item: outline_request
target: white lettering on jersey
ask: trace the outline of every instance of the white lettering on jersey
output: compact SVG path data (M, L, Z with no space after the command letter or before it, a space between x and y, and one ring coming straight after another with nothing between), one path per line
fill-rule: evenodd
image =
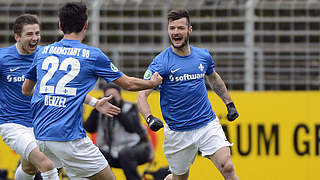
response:
M64 97L59 96L55 96L45 95L45 105L47 106L62 107L66 107L65 102L66 104L66 98Z
M48 46L42 50L42 54L47 54L47 53L51 54L62 55L81 56L87 58L89 58L90 54L90 50L78 48L68 48L64 47Z
M6 77L8 82L24 82L25 80L25 75L19 76L13 76L9 75Z
M182 76L173 77L171 74L169 77L170 81L174 81L176 82L190 80L200 79L204 78L205 74L185 74Z

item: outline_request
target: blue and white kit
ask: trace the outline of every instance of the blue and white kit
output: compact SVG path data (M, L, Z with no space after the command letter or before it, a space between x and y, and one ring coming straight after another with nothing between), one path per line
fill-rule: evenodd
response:
M179 56L172 51L171 47L168 48L155 57L145 73L144 79L149 79L154 72L158 72L163 78L163 83L159 86L161 111L164 119L170 128L175 131L187 131L201 128L217 118L212 109L208 96L205 83L205 75L209 75L214 72L214 62L208 50L191 46L191 54L187 56Z
M35 136L37 140L50 141L71 141L86 137L86 133L82 125L82 105L86 96L94 86L99 76L103 78L109 83L121 77L122 73L114 66L106 55L99 49L83 44L76 40L63 39L60 41L45 47L37 53L33 64L27 73L26 78L37 82L33 96L31 101L34 119L33 122Z
M22 55L17 51L16 44L11 46L0 49L0 125L6 123L13 123L20 124L27 127L32 127L32 117L30 101L32 97L23 95L21 89L23 83L25 79L25 75L27 71L30 67L33 61L35 54L29 55ZM40 48L38 47L37 52Z

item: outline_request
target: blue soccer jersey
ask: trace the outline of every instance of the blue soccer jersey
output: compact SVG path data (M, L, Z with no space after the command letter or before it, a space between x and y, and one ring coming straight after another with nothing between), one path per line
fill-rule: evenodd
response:
M31 101L34 119L33 122L35 136L37 140L60 141L71 141L76 139L85 137L86 133L82 125L82 105L86 96L96 83L98 77L103 77L108 83L122 77L122 73L115 67L104 53L100 49L88 46L76 40L61 39L63 40L47 46L37 53L33 64L25 77L37 82L33 96Z
M21 89L23 83L25 79L25 75L27 71L30 67L32 63L34 58L34 54L30 55L22 55L17 51L16 44L9 47L3 48L0 49L0 124L9 123L15 123L30 127L32 126L32 117L30 101L31 101L31 97L23 95Z
M161 111L164 119L170 128L177 131L186 131L199 128L214 120L216 116L212 109L208 96L205 83L205 75L210 75L214 70L214 63L211 56L207 50L191 46L191 54L187 56L179 56L172 51L171 47L168 48L155 57L145 73L144 78L148 79L152 73L157 72L163 77L163 83L159 86Z

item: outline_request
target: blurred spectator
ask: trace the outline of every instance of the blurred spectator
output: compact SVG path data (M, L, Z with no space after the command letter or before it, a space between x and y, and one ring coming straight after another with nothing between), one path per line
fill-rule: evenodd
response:
M121 97L121 88L114 84L107 84L104 89L104 96L108 96L113 95L113 99L109 102L118 107L122 110L119 115L113 117L109 117L102 114L95 109L91 113L86 122L84 122L84 128L91 133L97 132L96 140L96 144L107 160L111 167L122 168L128 180L140 180L141 178L137 170L137 166L147 162L153 158L153 151L151 142L147 139L147 133L145 127L141 122L136 105L125 101Z

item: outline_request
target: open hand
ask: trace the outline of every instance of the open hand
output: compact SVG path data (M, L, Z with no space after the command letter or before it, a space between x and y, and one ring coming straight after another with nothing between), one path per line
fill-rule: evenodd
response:
M112 117L119 114L121 110L119 107L113 105L108 101L111 100L113 98L111 94L110 96L106 97L102 97L104 98L98 100L95 107L99 112L110 117Z

